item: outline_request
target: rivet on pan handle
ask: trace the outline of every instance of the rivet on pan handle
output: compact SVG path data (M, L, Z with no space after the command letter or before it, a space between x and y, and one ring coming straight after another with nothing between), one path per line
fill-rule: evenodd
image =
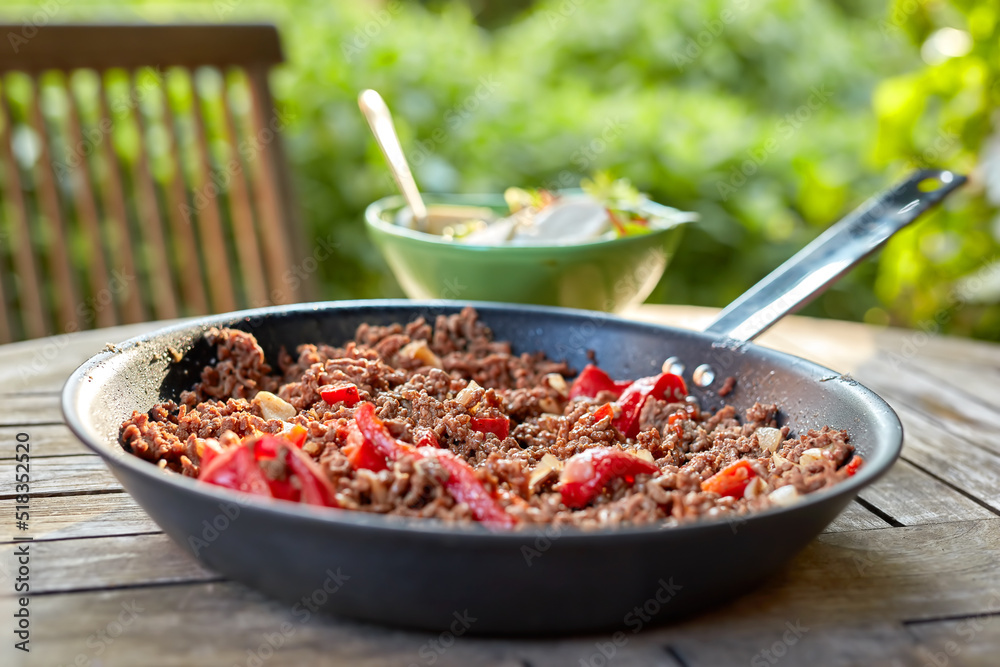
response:
M896 186L874 197L843 219L830 227L812 242L724 309L705 331L724 339L740 342L751 341L785 315L799 309L818 295L860 261L881 246L894 234L919 217L966 181L966 177L947 170L923 169L915 172Z

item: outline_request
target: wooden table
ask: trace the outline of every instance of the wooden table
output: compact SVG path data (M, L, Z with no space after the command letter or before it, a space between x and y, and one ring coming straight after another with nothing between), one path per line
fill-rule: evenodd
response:
M170 541L123 490L99 459L77 442L62 423L57 394L70 371L109 342L117 342L156 325L134 325L0 347L0 550L0 665L255 665L302 664L357 665L671 665L1000 665L1000 391L1000 346L840 322L789 318L760 341L851 374L884 396L899 413L907 432L903 458L881 482L865 492L769 586L712 613L673 626L644 631L617 647L607 635L543 640L458 639L315 616L303 625L286 607L205 569ZM30 654L13 650L14 577L17 573L13 492L16 434L27 433L31 443L31 547ZM712 314L706 309L646 306L631 313L636 318L699 328Z

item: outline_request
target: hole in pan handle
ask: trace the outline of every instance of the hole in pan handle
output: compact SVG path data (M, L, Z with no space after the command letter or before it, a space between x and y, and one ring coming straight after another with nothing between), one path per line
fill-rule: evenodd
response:
M880 247L894 234L929 210L966 181L966 177L947 170L935 169L920 169L893 187L875 196L844 218L830 227L813 241L725 308L705 331L738 343L752 340L784 316L804 306L864 258Z

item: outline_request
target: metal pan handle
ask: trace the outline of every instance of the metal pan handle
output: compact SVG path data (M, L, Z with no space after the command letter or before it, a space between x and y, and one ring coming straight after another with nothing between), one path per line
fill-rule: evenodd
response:
M893 235L942 200L966 181L966 177L947 170L920 169L894 187L881 193L829 228L813 241L725 308L706 329L707 333L737 342L751 341L784 316L799 309L818 295L860 261L881 246Z

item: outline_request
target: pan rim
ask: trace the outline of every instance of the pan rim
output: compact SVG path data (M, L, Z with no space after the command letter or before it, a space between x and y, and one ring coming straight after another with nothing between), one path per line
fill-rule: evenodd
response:
M730 526L733 517L707 518L668 527L660 524L593 529L548 524L495 532L477 523L455 525L433 518L402 517L335 508L315 508L300 504L270 500L207 484L176 474L167 474L149 461L142 460L92 434L76 405L88 383L88 376L103 364L135 348L171 334L188 334L209 328L272 315L326 311L400 308L413 311L438 309L456 311L467 305L482 311L532 312L621 324L653 332L694 337L716 342L723 342L704 332L634 320L601 312L558 307L471 301L388 299L321 301L250 309L183 319L128 339L89 358L70 375L61 391L60 404L66 424L77 439L104 460L112 472L119 464L151 484L165 483L180 493L193 494L206 500L234 503L290 521L317 523L324 527L400 533L399 536L522 543L527 539L559 537L560 542L576 543L613 537L623 540L706 532ZM797 356L753 343L740 343L739 352L773 357L823 378L844 380L870 404L873 417L876 406L882 410L892 437L879 448L886 450L877 463L866 462L857 474L829 488L806 494L794 505L740 515L739 523L760 522L796 513L843 496L856 497L859 491L884 475L899 457L903 442L903 427L895 411L882 397L864 385L829 368Z

